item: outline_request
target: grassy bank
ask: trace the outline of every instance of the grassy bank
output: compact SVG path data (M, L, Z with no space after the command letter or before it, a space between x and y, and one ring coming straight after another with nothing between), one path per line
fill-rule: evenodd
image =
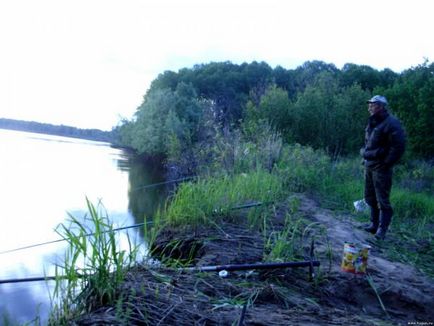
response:
M185 227L198 228L208 226L224 234L219 226L228 221L247 228L249 233L259 232L263 248L261 260L271 262L303 260L307 236L327 238L325 229L317 223L312 223L297 214L299 202L293 193L301 192L308 193L319 201L322 206L337 210L361 220L368 220L368 213L354 213L353 202L363 197L363 169L358 158L348 158L336 161L331 159L324 152L297 145L290 146L284 145L279 151L279 156L272 169L265 168L257 160L253 171L225 169L208 177L203 176L192 182L183 183L154 218L154 226L144 229L151 246L161 231L170 228L177 230ZM52 317L53 324L63 324L83 312L105 305L119 307L119 320L128 319L129 312L125 310L130 299L118 295L116 290L121 285L128 270L132 267L135 249L130 247L132 256L116 247L117 242L108 218L88 202L89 216L93 226L89 229L76 219L72 218L72 226L64 226L59 229L70 245L63 265L59 266L59 278L56 295L58 301ZM412 265L434 278L434 265L431 260L434 253L433 235L434 229L434 203L431 186L434 168L422 162L411 162L396 167L395 182L391 198L395 211L391 231L385 241L376 243L392 258ZM178 266L190 263L194 260L194 253L186 260L170 263ZM163 276L147 271L163 285L169 282ZM278 212L280 207L286 207L283 217ZM280 218L279 227L275 229L276 217ZM95 232L95 237L84 237L91 232ZM316 283L321 282L321 275L317 275ZM245 206L253 206L247 210L238 209Z
M174 226L187 225L196 225L214 223L222 216L227 216L232 208L250 202L278 202L293 192L307 192L319 200L322 206L350 214L361 221L369 221L368 213L355 213L352 202L363 198L363 167L358 157L333 160L324 152L297 145L283 145L280 151L279 157L271 170L256 167L256 171L249 173L237 173L240 159L234 160L234 170L226 169L222 176L209 177L194 183L183 184L166 207L159 215L159 227L166 223ZM434 265L431 261L434 250L433 236L434 230L434 197L432 193L432 181L434 177L434 167L424 162L416 161L400 165L395 168L394 184L391 196L391 201L395 211L389 235L382 245L389 256L397 260L412 264L434 278ZM264 225L264 209L255 210L248 214L252 225ZM248 160L258 155L251 152L243 159ZM253 165L247 162L244 166ZM298 223L296 218L292 223ZM256 162L255 166L262 165Z

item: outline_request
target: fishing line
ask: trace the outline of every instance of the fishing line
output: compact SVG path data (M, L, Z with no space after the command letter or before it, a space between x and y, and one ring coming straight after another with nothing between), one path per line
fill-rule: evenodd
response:
M135 191L143 189L150 188L157 186L173 183L180 182L187 180L198 178L197 176L188 176L190 177L186 177L174 180L167 181L141 186L131 189L131 191Z
M21 250L28 249L36 247L55 243L64 241L67 239L59 239L55 240L26 246L14 249L7 250L3 251L0 251L0 255ZM149 188L161 185L167 184L184 181L187 180L197 178L196 176L191 176L182 178L179 179L162 182L151 184L135 188L130 191L133 191ZM138 227L143 225L146 223L140 223L138 224L126 227L115 229L113 231L123 230L124 229ZM93 233L89 233L91 234L87 234L84 236L91 236L95 234Z
M237 270L260 269L285 268L304 267L310 267L310 275L312 275L312 270L313 266L319 266L319 261L312 261L313 247L313 242L312 240L311 255L311 260L302 262L271 263L250 264L230 265L206 266L199 267L183 268L179 270L188 271L200 271L204 272L211 271L229 270L232 271ZM44 277L35 277L0 280L0 284L9 283L16 283L31 282L53 280L59 279L59 277L53 276L46 276ZM0 252L2 254L35 247L68 240L66 239L59 239L53 241L36 244ZM259 202L241 205L230 208L232 210L254 207L273 203L273 200L268 202ZM102 232L100 233L105 233L114 231L118 231L136 227L143 226L146 224L152 224L154 221L150 221L113 229ZM83 236L91 236L96 233L90 233Z
M59 239L51 241L30 245L26 246L8 250L2 251L1 250L0 255L8 253L36 247L55 243L60 242L66 241L68 239ZM116 228L111 230L107 230L100 233L105 233L113 231L119 231L131 228L135 228L138 227L143 226L146 224L151 224L154 222L150 221L149 222L145 222L132 225L123 227ZM91 236L96 234L94 233L89 233L84 235L86 237Z
M41 243L30 245L25 246L13 249L2 251L0 251L0 255L13 252L32 248L50 244L66 241L68 239L56 239L58 240L49 241ZM131 228L135 228L138 227L143 226L146 224L152 224L153 222L154 221L149 221L128 226L116 228L111 230L108 230L101 233L105 233L113 231L119 231ZM253 203L242 205L236 206L229 209L232 210L247 208L264 205L265 204L272 203L270 202L265 203L259 202L255 202L257 203ZM94 235L96 233L88 233L90 234L85 234L86 237ZM217 208L215 211L218 212Z

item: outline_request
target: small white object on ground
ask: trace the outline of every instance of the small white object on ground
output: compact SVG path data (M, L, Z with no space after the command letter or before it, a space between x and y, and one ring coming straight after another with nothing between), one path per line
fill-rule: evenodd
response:
M354 202L353 203L354 207L357 213L358 212L363 212L367 210L368 208L368 206L364 199L360 199L362 200L358 200Z
M228 276L228 272L225 270L221 270L219 273L219 277L220 277L224 278Z

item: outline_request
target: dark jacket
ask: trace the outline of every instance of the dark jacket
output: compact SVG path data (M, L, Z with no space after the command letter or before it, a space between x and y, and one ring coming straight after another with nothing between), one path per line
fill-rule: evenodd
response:
M405 148L405 134L399 120L393 116L389 114L387 110L383 111L370 117L365 132L365 146L361 151L366 167L373 169L388 168L392 167L403 155Z

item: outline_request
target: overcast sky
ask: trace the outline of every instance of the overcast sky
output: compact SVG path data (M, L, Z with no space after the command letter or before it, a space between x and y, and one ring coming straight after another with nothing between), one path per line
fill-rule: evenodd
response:
M366 0L362 1L342 0L99 0L0 0L0 117L69 125L85 128L98 128L108 130L117 124L120 118L131 118L152 80L166 70L177 71L182 68L213 61L231 61L235 63L265 61L272 67L279 65L292 70L307 60L321 60L341 68L346 63L365 64L377 69L389 68L397 72L423 63L424 59L434 60L434 44L433 40L434 21L429 0Z

